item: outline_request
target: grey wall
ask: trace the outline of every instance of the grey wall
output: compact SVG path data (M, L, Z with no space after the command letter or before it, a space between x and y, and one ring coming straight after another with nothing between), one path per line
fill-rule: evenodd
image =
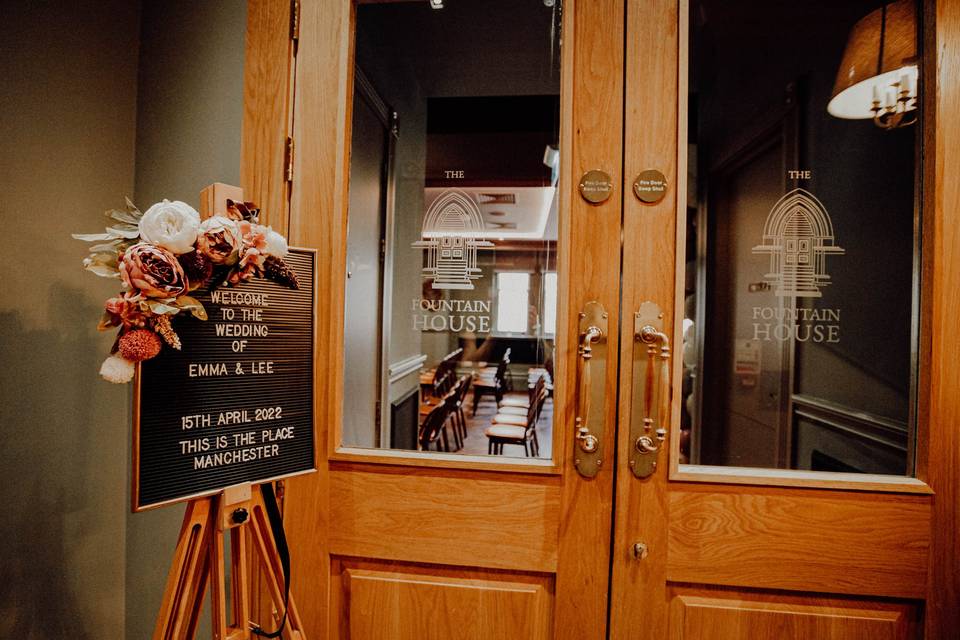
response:
M245 0L219 0L215 2L196 2L189 0L144 1L143 6L137 104L136 151L137 163L135 197L141 209L163 198L182 200L198 207L200 190L212 182L239 184L246 4ZM126 580L127 584L126 637L132 640L150 637L182 517L182 505L127 516Z
M86 245L70 238L70 232L93 232L104 226L103 210L122 204L124 196L133 193L139 7L124 0L73 2L3 2L0 6L0 97L0 217L6 244L0 275L0 467L4 517L0 518L0 638L123 638L125 599L125 527L128 477L129 389L100 381L96 372L114 337L95 331L101 305L117 288L117 281L98 279L80 268Z
M80 269L86 245L69 237L72 232L93 232L103 227L102 211L120 205L128 194L143 208L163 197L197 203L200 188L213 181L239 183L245 5L242 0L151 2L140 3L121 0L54 2L5 1L0 6L0 97L0 216L7 244L0 279L0 485L5 491L5 517L0 520L0 638L150 638L183 509L177 506L135 515L129 513L130 386L112 386L97 377L98 366L109 350L114 335L98 333L95 328L103 301L117 291L117 281L100 279Z

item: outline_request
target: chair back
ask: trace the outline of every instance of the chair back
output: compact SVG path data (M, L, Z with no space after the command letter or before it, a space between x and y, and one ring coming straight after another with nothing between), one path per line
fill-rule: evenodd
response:
M457 400L458 406L462 406L463 403L468 393L473 380L473 375L462 375L458 382L458 398Z
M428 450L430 445L436 441L440 436L443 427L449 412L446 401L439 404L430 411L423 423L420 429L419 438L420 450Z
M463 348L458 348L445 356L437 366L435 371L434 378L435 382L448 374L455 372L457 362L461 359L463 352Z
M433 386L433 396L437 398L441 398L446 395L453 383L453 376L451 372L446 372L441 376L435 376Z

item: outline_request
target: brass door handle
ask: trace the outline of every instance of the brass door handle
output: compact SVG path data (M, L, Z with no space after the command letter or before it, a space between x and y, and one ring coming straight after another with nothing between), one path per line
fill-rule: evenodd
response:
M601 374L598 385L591 376L592 362L595 358L603 364L606 354L607 314L599 302L588 302L579 315L578 366L578 380L574 435L576 444L574 460L575 466L580 474L586 477L594 477L598 472L602 464L601 440L603 429L603 417L594 415L597 404L603 410L603 396L604 380ZM597 403L592 402L593 395L599 395L601 401Z
M669 336L663 331L663 315L657 305L646 301L635 315L634 332L634 384L640 388L639 398L635 392L630 428L633 446L629 459L629 464L635 476L641 479L650 476L656 469L658 455L667 437L667 426L669 422L671 393L670 344Z

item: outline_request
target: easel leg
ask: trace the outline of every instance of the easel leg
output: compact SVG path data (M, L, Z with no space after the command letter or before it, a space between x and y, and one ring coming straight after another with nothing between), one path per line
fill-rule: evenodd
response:
M237 485L212 498L196 499L188 503L174 555L154 633L153 640L194 640L207 584L210 581L213 636L215 640L250 640L250 602L251 594L249 558L251 544L263 567L268 591L276 609L282 610L284 599L284 575L259 486ZM301 622L291 595L288 601L287 621L282 634L283 640L305 640ZM226 616L226 587L224 541L227 528L231 537L231 620Z
M167 580L164 597L153 636L153 640L171 640L192 639L195 635L207 580L209 565L208 551L211 540L215 514L211 499L198 499L188 503L174 555L173 563Z

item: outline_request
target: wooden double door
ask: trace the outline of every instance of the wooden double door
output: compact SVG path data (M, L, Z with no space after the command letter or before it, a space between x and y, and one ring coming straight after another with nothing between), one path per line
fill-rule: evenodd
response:
M293 556L293 593L311 639L591 638L656 639L864 638L947 637L956 618L954 551L949 549L951 509L937 501L955 495L946 463L957 443L945 426L958 407L942 389L957 377L956 363L943 361L933 347L953 348L936 336L948 316L937 300L950 276L951 240L937 236L950 193L933 161L953 132L933 128L943 94L922 94L926 155L916 155L917 199L924 209L923 238L939 242L921 259L925 297L914 308L917 320L908 424L910 444L904 447L906 472L886 475L804 469L775 436L775 465L695 464L688 441L685 339L689 282L686 265L697 255L691 235L693 208L691 156L691 81L706 94L710 79L690 80L690 38L698 20L724 23L723 3L689 3L672 0L571 0L541 3L553 11L559 73L556 263L558 288L552 383L552 440L542 460L407 451L382 446L360 447L344 434L344 370L353 364L344 354L344 308L351 210L351 155L359 50L358 15L376 5L419 4L301 0L291 132L294 150L287 214L270 218L271 224L288 228L292 244L318 248L318 472L285 482L284 513ZM749 191L748 164L771 148L788 192L787 170L796 170L789 112L776 111L774 140L717 173ZM921 81L939 87L934 44L958 18L954 2L923 7L919 39L929 53ZM731 342L724 372L733 371L743 393L766 380L749 345ZM701 446L707 447L715 404L704 401L697 412ZM717 447L766 446L730 429ZM417 166L398 160L391 168L398 180L410 179ZM434 10L423 0L425 17L457 10L458 0ZM740 121L755 119L753 105L744 99ZM394 206L401 196L386 188L382 207ZM749 96L750 67L743 68L743 95ZM383 379L394 377L384 354ZM704 313L720 313L721 296ZM401 235L399 223L382 233Z

